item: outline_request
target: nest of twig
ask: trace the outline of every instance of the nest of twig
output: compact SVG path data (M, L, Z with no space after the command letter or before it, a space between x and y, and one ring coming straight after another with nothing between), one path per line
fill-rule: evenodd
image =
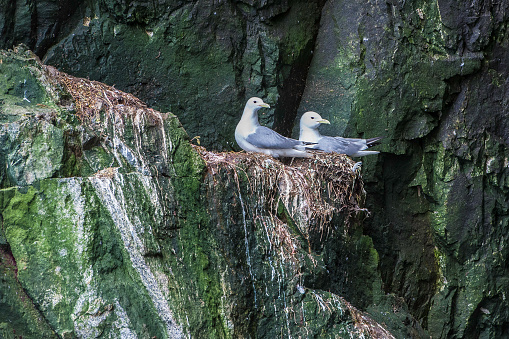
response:
M354 169L355 162L345 155L339 154L316 152L309 158L294 159L288 165L269 156L259 153L229 152L215 153L206 151L203 147L194 146L206 162L209 172L213 175L223 170L232 172L235 176L239 170L247 174L252 191L257 191L265 195L262 199L266 199L274 214L280 201L284 204L289 214L299 227L300 231L306 236L310 230L318 229L322 233L328 233L332 231L330 222L335 213L341 212L344 217L344 223L346 227L354 213L367 210L361 208L364 191L359 169Z

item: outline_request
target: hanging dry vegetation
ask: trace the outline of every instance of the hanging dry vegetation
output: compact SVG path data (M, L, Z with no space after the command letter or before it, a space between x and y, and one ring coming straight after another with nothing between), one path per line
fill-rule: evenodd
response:
M307 236L309 231L318 229L322 233L328 233L332 231L330 221L335 213L342 213L346 227L353 216L360 212L367 212L361 207L364 194L363 185L359 169L354 168L355 162L345 155L339 154L316 152L309 158L294 159L288 163L284 163L269 156L259 153L229 152L215 153L206 151L203 147L194 146L205 161L209 171L213 176L223 171L228 171L228 177L238 178L239 172L246 174L252 191L264 193L260 199L266 199L274 216L281 201L303 235Z
M143 102L131 94L123 92L115 88L96 81L71 76L63 72L59 72L56 68L49 66L44 66L50 76L59 83L65 85L65 88L72 97L74 103L76 114L81 123L95 123L99 122L101 112L113 112L115 117L119 118L123 121L124 117L137 114L144 116L151 125L158 125L162 123L161 113L150 108Z

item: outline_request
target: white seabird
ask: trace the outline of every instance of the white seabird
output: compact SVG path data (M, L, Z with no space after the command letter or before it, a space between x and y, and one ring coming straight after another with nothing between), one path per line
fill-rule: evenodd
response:
M270 108L268 104L264 103L262 99L255 97L251 97L246 104L241 119L238 124L235 131L235 138L239 146L246 151L251 152L260 152L275 157L307 157L311 156L306 151L306 145L314 144L285 137L274 131L269 128L260 125L257 112L261 107Z
M318 128L321 124L331 124L328 120L322 118L318 113L309 111L303 114L300 121L300 133L299 140L316 144L309 147L326 152L332 152L344 154L353 157L359 157L379 153L379 151L366 151L369 147L377 145L382 138L380 137L365 139L348 138L338 137L323 136L319 133Z

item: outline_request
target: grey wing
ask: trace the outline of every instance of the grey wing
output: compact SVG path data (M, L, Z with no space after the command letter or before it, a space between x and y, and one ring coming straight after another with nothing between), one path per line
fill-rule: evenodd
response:
M350 156L358 152L367 148L366 141L363 139L351 139L339 137L322 137L318 143L319 148L327 152L334 152L348 155Z
M285 137L272 130L269 128L261 126L256 129L255 133L249 134L246 139L246 141L255 146L260 148L273 149L291 149L303 143L297 140Z
M340 138L350 142L353 143L364 146L364 144L365 144L367 148L378 145L380 144L383 137L378 137L366 139L358 138L349 138L337 137L335 138Z

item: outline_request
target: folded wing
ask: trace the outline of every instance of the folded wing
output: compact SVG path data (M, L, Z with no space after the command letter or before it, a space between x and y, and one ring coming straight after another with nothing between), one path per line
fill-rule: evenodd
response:
M264 126L260 126L256 128L255 133L252 133L247 136L246 141L255 146L260 148L271 149L289 149L304 145L304 143L300 141L293 139L285 137L274 131Z

